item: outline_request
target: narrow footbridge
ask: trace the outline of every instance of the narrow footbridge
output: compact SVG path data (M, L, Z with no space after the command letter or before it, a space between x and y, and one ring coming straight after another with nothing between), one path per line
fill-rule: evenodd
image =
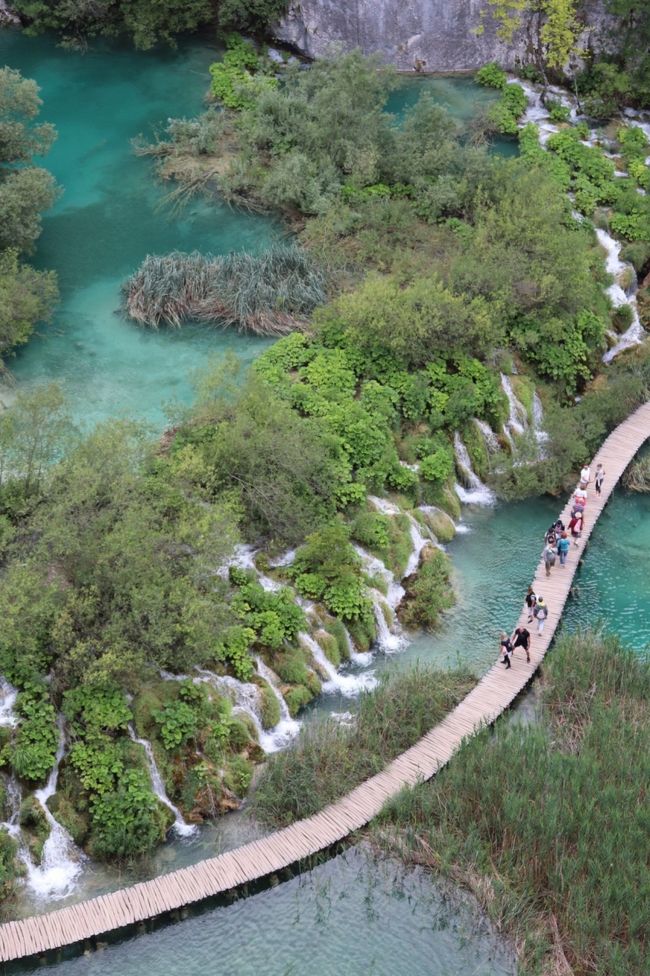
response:
M465 739L496 719L508 707L534 674L550 645L570 591L576 569L590 535L608 499L628 464L650 435L650 401L631 414L604 442L591 465L602 462L607 473L601 497L590 491L582 537L577 548L572 545L565 569L556 566L550 578L546 577L543 562L539 562L533 583L534 592L542 593L550 610L543 636L533 635L530 664L516 654L510 671L495 663L462 702L424 737L377 774L317 814L236 849L168 874L44 914L0 925L0 961L4 962L56 950L171 912L269 876L327 848L368 823L380 811L385 802L405 787L433 777L450 759ZM560 517L568 524L571 505L569 500ZM524 607L519 622L528 620Z

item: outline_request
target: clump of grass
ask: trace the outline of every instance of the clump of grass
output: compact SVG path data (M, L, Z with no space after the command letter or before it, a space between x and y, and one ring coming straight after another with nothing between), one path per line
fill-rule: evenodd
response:
M355 727L346 727L328 718L304 726L294 747L271 758L262 774L253 799L254 813L265 823L282 826L315 813L382 769L387 763L413 744L452 709L468 692L476 681L468 671L447 672L428 667L418 666L410 671L384 680L376 690L362 695Z
M260 335L284 335L300 327L315 307L326 300L326 281L324 273L303 250L291 244L275 244L259 256L241 252L215 257L198 253L173 252L164 256L148 256L138 270L123 286L124 307L130 318L154 329L166 324L178 327L187 320L237 326Z
M650 492L650 453L634 462L627 469L623 477L623 481L624 485L627 490L641 493Z
M578 976L639 976L647 971L648 874L647 785L650 780L650 662L621 647L617 639L585 634L564 638L554 650L545 673L543 687L544 719L539 725L525 727L504 722L467 742L452 762L431 782L404 793L387 807L377 837L388 847L409 859L443 871L472 888L494 919L520 946L520 974L574 973Z

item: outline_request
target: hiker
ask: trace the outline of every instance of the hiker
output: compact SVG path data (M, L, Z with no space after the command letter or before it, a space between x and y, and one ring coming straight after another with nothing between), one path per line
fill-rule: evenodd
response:
M575 512L569 523L569 528L576 547L578 544L578 540L582 533L584 516L582 510Z
M602 490L602 486L604 481L605 475L605 470L602 463L598 463L596 467L595 478L595 487L596 495L600 495Z
M543 556L546 574L547 577L550 576L551 568L555 565L556 553L556 549L554 543L547 542L543 552ZM553 536L554 542L556 538Z
M545 623L548 616L548 608L542 596L539 596L537 600L537 604L534 611L534 615L537 621L538 635L542 635Z
M518 626L511 635L511 639L513 652L518 647L523 647L526 653L526 658L527 662L530 662L530 633L526 627Z
M570 542L567 531L563 531L558 541L557 548L561 567L565 565L570 547Z
M579 487L574 494L574 504L579 505L586 506L587 500L587 493L585 489Z
M512 642L506 633L502 630L500 641L500 650L504 653L500 663L504 664L507 669L511 668Z
M532 586L529 586L525 597L525 602L528 609L528 621L529 623L533 621L533 612L536 605L537 599L536 595L533 590Z
M582 469L580 473L580 486L586 488L590 481L590 468L587 463Z
M565 530L565 526L562 520L558 518L555 523L555 529L556 537L559 538L564 530Z
M556 527L554 522L549 528L546 533L544 539L545 543L551 546L555 546L556 542Z

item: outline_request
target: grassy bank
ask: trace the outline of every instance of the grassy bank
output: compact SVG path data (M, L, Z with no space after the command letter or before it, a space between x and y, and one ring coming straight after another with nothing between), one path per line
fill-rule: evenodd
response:
M472 889L501 930L513 937L519 948L521 974L564 973L633 976L647 971L648 872L648 822L647 785L650 780L650 668L646 660L621 647L616 639L586 634L563 638L544 669L542 689L543 716L539 725L525 726L504 722L469 741L456 758L435 780L399 796L385 811L374 835L391 851L442 872Z
M354 727L344 726L329 718L304 726L294 748L272 756L261 777L253 801L254 814L265 823L282 826L317 812L349 791L365 779L380 771L387 763L413 744L452 709L471 689L476 681L468 671L443 672L430 667L418 666L408 672L385 679L375 691L363 695Z

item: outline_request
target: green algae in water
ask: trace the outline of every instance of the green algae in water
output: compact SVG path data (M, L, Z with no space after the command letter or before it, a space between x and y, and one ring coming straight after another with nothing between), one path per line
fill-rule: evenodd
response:
M413 976L511 976L517 972L511 948L498 938L473 904L440 887L421 869L407 869L393 860L375 861L362 850L354 848L298 877L226 907L209 909L182 922L117 943L87 958L77 957L47 968L53 976L78 976L91 968L94 976L205 976L212 973L228 976L388 976L401 972ZM21 966L21 972L43 971L39 964Z
M161 428L164 422L164 406L172 400L189 402L192 396L191 375L213 358L232 352L247 362L259 354L266 341L204 326L188 326L180 330L145 331L119 315L121 282L137 268L146 254L195 249L216 254L245 249L254 252L266 248L283 233L277 220L236 211L220 203L196 199L178 217L161 204L167 189L154 181L151 161L133 156L131 140L140 133L148 136L169 117L198 114L209 81L208 67L219 51L197 43L183 43L177 51L165 49L142 53L126 46L98 44L85 53L63 51L51 37L29 38L11 30L0 32L0 60L38 82L43 100L42 118L55 124L58 140L44 161L65 191L45 220L34 263L58 271L62 298L53 323L44 327L9 364L20 389L42 381L58 381L69 394L75 418L89 426L114 415L142 418Z

